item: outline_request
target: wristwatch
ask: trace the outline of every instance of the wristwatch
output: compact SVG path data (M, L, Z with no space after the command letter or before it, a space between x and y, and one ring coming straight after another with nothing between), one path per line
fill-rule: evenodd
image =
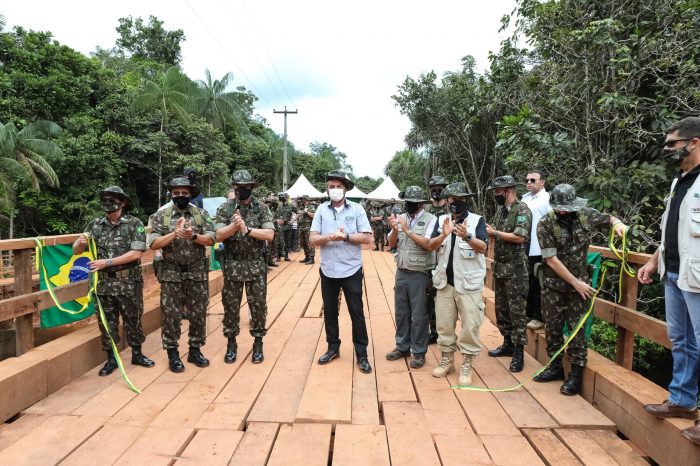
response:
M347 233L346 234L343 241L345 242L349 242L350 240L350 235L351 234Z
M107 259L106 264L109 267L113 266L112 265L112 259L110 258L111 259Z
M245 236L250 236L252 231L252 229L250 228L248 228L246 234L245 232Z
M195 232L192 236L191 240L194 241L197 239L198 236Z
M471 233L467 233L466 237L466 241L471 241L473 239L473 235Z

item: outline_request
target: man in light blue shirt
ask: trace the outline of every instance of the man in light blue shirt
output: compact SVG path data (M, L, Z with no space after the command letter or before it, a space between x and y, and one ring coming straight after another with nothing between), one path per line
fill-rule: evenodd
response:
M352 334L358 366L363 373L370 373L372 369L367 356L368 337L364 315L362 296L362 244L370 244L372 230L365 211L360 205L345 199L345 193L353 188L354 184L343 171L330 171L326 177L326 184L330 200L320 205L316 211L310 230L310 242L312 246L320 246L320 264L321 288L324 307L324 321L328 351L319 358L318 364L326 364L339 356L340 343L338 321L339 295L341 288L346 299L352 323Z

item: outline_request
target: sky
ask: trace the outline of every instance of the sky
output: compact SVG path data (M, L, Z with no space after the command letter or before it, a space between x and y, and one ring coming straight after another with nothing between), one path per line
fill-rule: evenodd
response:
M272 110L297 110L298 114L288 116L288 136L298 149L307 151L311 141L328 142L346 154L356 176L382 176L386 165L395 152L405 148L404 138L411 126L408 118L400 114L391 97L407 76L415 77L432 70L439 74L459 70L462 56L473 55L480 70L488 68L488 51L497 51L505 33L498 33L501 17L511 12L516 0L436 0L432 2L412 0L385 0L342 2L326 0L168 0L122 0L115 2L72 0L68 2L6 2L0 9L7 22L6 30L17 24L27 29L51 31L59 42L86 54L93 52L97 47L112 48L116 42L118 18L126 16L157 16L168 30L182 29L187 37L182 46L182 68L191 79L203 79L207 67L215 80L232 71L235 86L242 85L257 94L256 112L266 120L274 131L283 133L283 117Z

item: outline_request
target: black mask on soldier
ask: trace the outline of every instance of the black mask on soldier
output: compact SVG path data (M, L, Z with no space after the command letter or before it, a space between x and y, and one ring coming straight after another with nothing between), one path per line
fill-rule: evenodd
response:
M250 197L252 193L252 189L247 187L238 187L240 188L235 188L236 196L238 200L244 201L250 198Z
M188 179L191 185L196 186L197 176L195 173L191 173L186 176Z
M431 192L431 199L438 201L442 199L442 191L437 189L432 191Z
M688 148L689 143L680 149L674 151L673 149L667 148L663 148L663 156L667 159L675 162L679 162L683 160L687 156L691 153Z
M454 214L460 216L467 211L467 205L466 201L458 200L456 200L450 203L450 211Z
M116 212L119 208L120 206L119 201L111 199L102 199L101 203L102 205L103 210L107 213L112 213Z
M497 194L499 195L494 195L495 202L499 205L501 206L505 205L506 199L506 195L502 194Z
M182 210L186 209L190 202L191 198L190 196L177 196L172 198L172 200L174 204L178 209Z
M419 209L420 205L421 204L407 201L405 203L405 211L410 215L414 215Z

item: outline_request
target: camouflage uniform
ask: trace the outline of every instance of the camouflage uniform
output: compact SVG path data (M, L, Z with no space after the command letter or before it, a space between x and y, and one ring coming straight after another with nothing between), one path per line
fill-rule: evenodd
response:
M292 241L292 217L293 213L297 212L297 208L289 203L285 199L278 208L276 214L276 219L282 219L284 222L280 229L281 231L280 236L283 240L284 244L284 256L286 257L293 248Z
M98 272L97 296L99 297L109 328L109 336L98 318L98 323L102 336L102 346L105 351L111 350L110 334L116 344L120 341L118 329L120 313L124 324L127 345L138 348L145 340L141 320L143 313L143 282L139 260L128 264L108 267ZM128 214L123 214L115 226L105 217L95 219L87 225L84 231L94 238L97 248L97 259L110 259L118 257L132 250L146 251L146 236L144 226L138 218Z
M377 203L373 203L369 213L370 224L372 228L375 242L375 247L380 250L384 250L385 238L384 224L385 216L385 211ZM381 220L374 220L373 217L381 217Z
M517 244L505 241L497 237L494 246L494 261L492 265L493 274L495 279L495 305L498 329L504 337L510 336L513 345L527 345L527 327L526 303L525 299L528 291L528 260L525 246L531 230L532 213L524 202L517 200L508 206L500 208L494 228L500 232L511 233L525 238L525 243Z
M275 233L273 241L271 247L273 252L273 256L281 260L285 255L284 249L285 249L283 233L281 227L274 221L274 227ZM275 219L279 218L278 213L279 208L279 204L276 202L270 207L271 214L274 220ZM275 202L277 200L275 197Z
M429 318L429 339L430 343L438 342L437 341L438 336L436 322L435 299L437 291L432 282L433 281L429 279L426 291L427 296L426 305ZM450 214L449 206L447 203L443 206L435 206L431 203L426 203L424 209L426 212L430 213L439 219L441 216Z
M310 243L310 231L313 218L306 214L305 211L314 214L316 211L316 204L310 202L300 210L298 220L298 226L300 234L301 247L304 251L306 258L313 260L315 256L315 248Z
M161 288L160 292L162 319L162 339L164 349L177 348L181 332L181 322L183 310L186 305L189 321L189 344L192 349L204 346L206 338L206 313L209 301L208 282L209 261L206 255L206 247L187 239L176 239L162 250ZM148 238L149 247L155 239L173 232L179 218L184 217L197 235L208 235L215 241L214 228L207 211L190 204L183 212L173 206L157 211L152 217L152 231ZM166 217L170 215L170 221L165 225ZM195 212L200 213L195 217Z
M263 337L266 333L266 317L267 313L266 296L267 287L266 272L263 250L263 241L244 235L239 231L224 241L224 262L222 266L224 274L224 285L222 293L222 300L224 308L223 331L227 339L240 334L240 308L244 285L251 315L250 334L254 337ZM229 224L237 208L247 227L253 229L274 229L273 217L267 205L252 197L249 204L241 204L238 200L228 201L217 209L214 229L219 230Z

